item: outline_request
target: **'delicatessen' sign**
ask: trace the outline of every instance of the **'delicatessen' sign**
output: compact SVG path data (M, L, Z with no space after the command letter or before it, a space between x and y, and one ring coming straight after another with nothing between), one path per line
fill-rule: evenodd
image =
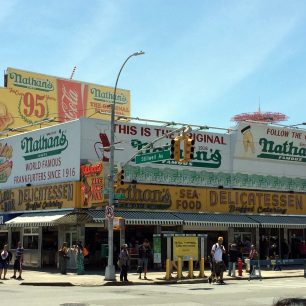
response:
M0 210L3 212L24 211L43 210L70 208L75 208L80 199L80 182L69 182L67 183L63 183L48 185L34 186L22 188L9 189L5 190L5 189L0 190Z
M127 184L116 189L116 193L120 193L124 194L124 199L120 200L118 204L118 208L141 209L160 209L181 211L188 212L205 212L238 213L252 213L256 214L260 213L271 214L306 214L306 194L298 193L264 192L266 191L250 191L234 189L201 188L191 187L178 187L162 185Z
M207 189L207 200L208 210L213 211L235 213L254 213L277 214L305 214L306 210L306 194L269 192L259 191L234 190L216 189Z

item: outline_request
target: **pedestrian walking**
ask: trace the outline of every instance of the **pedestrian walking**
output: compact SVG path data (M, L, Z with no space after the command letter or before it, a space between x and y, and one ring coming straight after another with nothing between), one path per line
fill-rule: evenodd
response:
M6 244L3 249L1 253L0 264L0 280L2 277L2 272L3 274L3 280L6 280L7 268L8 270L9 262L10 262L12 258L12 254L9 250L8 252L8 245Z
M68 252L67 242L63 242L62 246L61 247L58 252L59 254L59 263L60 273L63 274L67 274L67 263L69 259Z
M252 244L251 247L248 258L250 261L250 268L248 272L251 273L252 273L254 265L251 264L251 261L253 261L257 259L258 259L258 254L257 252L254 244Z
M77 254L77 274L79 275L83 275L84 273L84 256L83 251L84 249L80 241L77 244L76 250Z
M24 256L24 247L23 249L22 244L19 240L15 254L14 269L14 273L12 277L11 278L19 280L23 280L22 275L22 268ZM17 272L18 270L19 274L17 278L16 277Z
M235 271L236 273L236 264L239 257L241 257L241 254L237 248L237 245L234 243L233 242L230 246L228 254L229 259L228 276L232 276L234 277L236 276Z
M121 269L120 274L120 281L123 282L123 281L128 282L127 275L128 271L129 259L130 259L128 250L127 249L127 244L123 244L120 252L118 262L118 267Z
M280 271L282 270L280 264L278 263L279 255L278 256L279 252L278 247L276 243L273 243L270 250L270 257L273 261L273 265L272 263L273 269L275 271Z
M226 253L226 251L223 245L223 237L218 237L218 242L213 245L211 250L212 260L212 273L210 277L209 278L209 282L210 284L215 277L216 277L219 284L226 284L223 280L223 274L226 269L222 256Z
M141 276L143 270L144 275L144 279L147 279L148 264L150 259L152 255L152 252L150 244L148 240L149 239L144 239L143 244L139 246L139 251L138 249L139 257L139 263L138 267L139 279L141 279Z

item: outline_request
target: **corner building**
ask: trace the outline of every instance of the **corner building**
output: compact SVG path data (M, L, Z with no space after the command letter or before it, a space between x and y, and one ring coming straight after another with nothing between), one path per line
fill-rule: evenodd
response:
M124 165L124 185L117 186L114 225L114 253L119 252L119 246L124 241L130 245L132 256L132 265L137 262L136 245L146 238L150 240L156 253L154 262L161 265L166 257L166 235L207 235L205 254L220 235L224 236L225 244L236 241L246 254L250 243L256 244L262 258L268 257L271 244L275 243L279 246L280 256L303 257L306 222L306 148L306 132L299 129L300 138L295 138L297 130L256 123L241 123L236 130L225 134L196 131L189 133L195 140L194 158L188 163L179 163L169 159L142 162L148 155L169 150L171 138L163 138L152 147L129 161L134 154L151 141L167 133L172 129L159 126L117 122L115 126L115 139L123 150L115 151L115 164ZM0 194L2 221L0 236L3 245L7 240L12 250L20 239L25 247L25 265L40 267L57 265L57 250L64 240L72 247L79 239L90 249L88 264L103 268L107 261L107 221L105 217L104 206L108 203L109 145L109 121L81 118L76 120L1 139L0 143L2 178ZM288 244L290 254L282 254L284 241Z

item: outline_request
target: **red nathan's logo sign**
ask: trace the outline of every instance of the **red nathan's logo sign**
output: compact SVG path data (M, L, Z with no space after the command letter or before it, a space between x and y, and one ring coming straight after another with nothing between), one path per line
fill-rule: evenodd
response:
M57 79L58 97L58 107L60 119L61 122L64 122L76 119L80 117L85 116L87 101L88 85L82 83L69 81L67 80L63 80Z
M102 170L102 164L98 163L100 164L86 165L81 165L80 170L81 168L81 173L86 176L93 174L94 175L99 175Z

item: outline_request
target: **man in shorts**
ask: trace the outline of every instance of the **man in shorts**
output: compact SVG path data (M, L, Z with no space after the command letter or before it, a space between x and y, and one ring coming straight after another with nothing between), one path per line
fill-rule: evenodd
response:
M212 248L211 252L212 258L212 273L210 277L209 278L209 283L211 283L214 278L217 277L219 285L220 284L226 284L223 280L223 274L225 270L225 264L222 258L223 254L227 253L223 245L223 237L218 237L218 242L213 245Z
M21 276L22 274L22 268L23 260L24 250L22 246L21 242L18 242L18 246L16 250L15 256L14 267L14 274L11 278L19 280L23 280ZM19 272L19 275L16 279L16 275L17 271Z

